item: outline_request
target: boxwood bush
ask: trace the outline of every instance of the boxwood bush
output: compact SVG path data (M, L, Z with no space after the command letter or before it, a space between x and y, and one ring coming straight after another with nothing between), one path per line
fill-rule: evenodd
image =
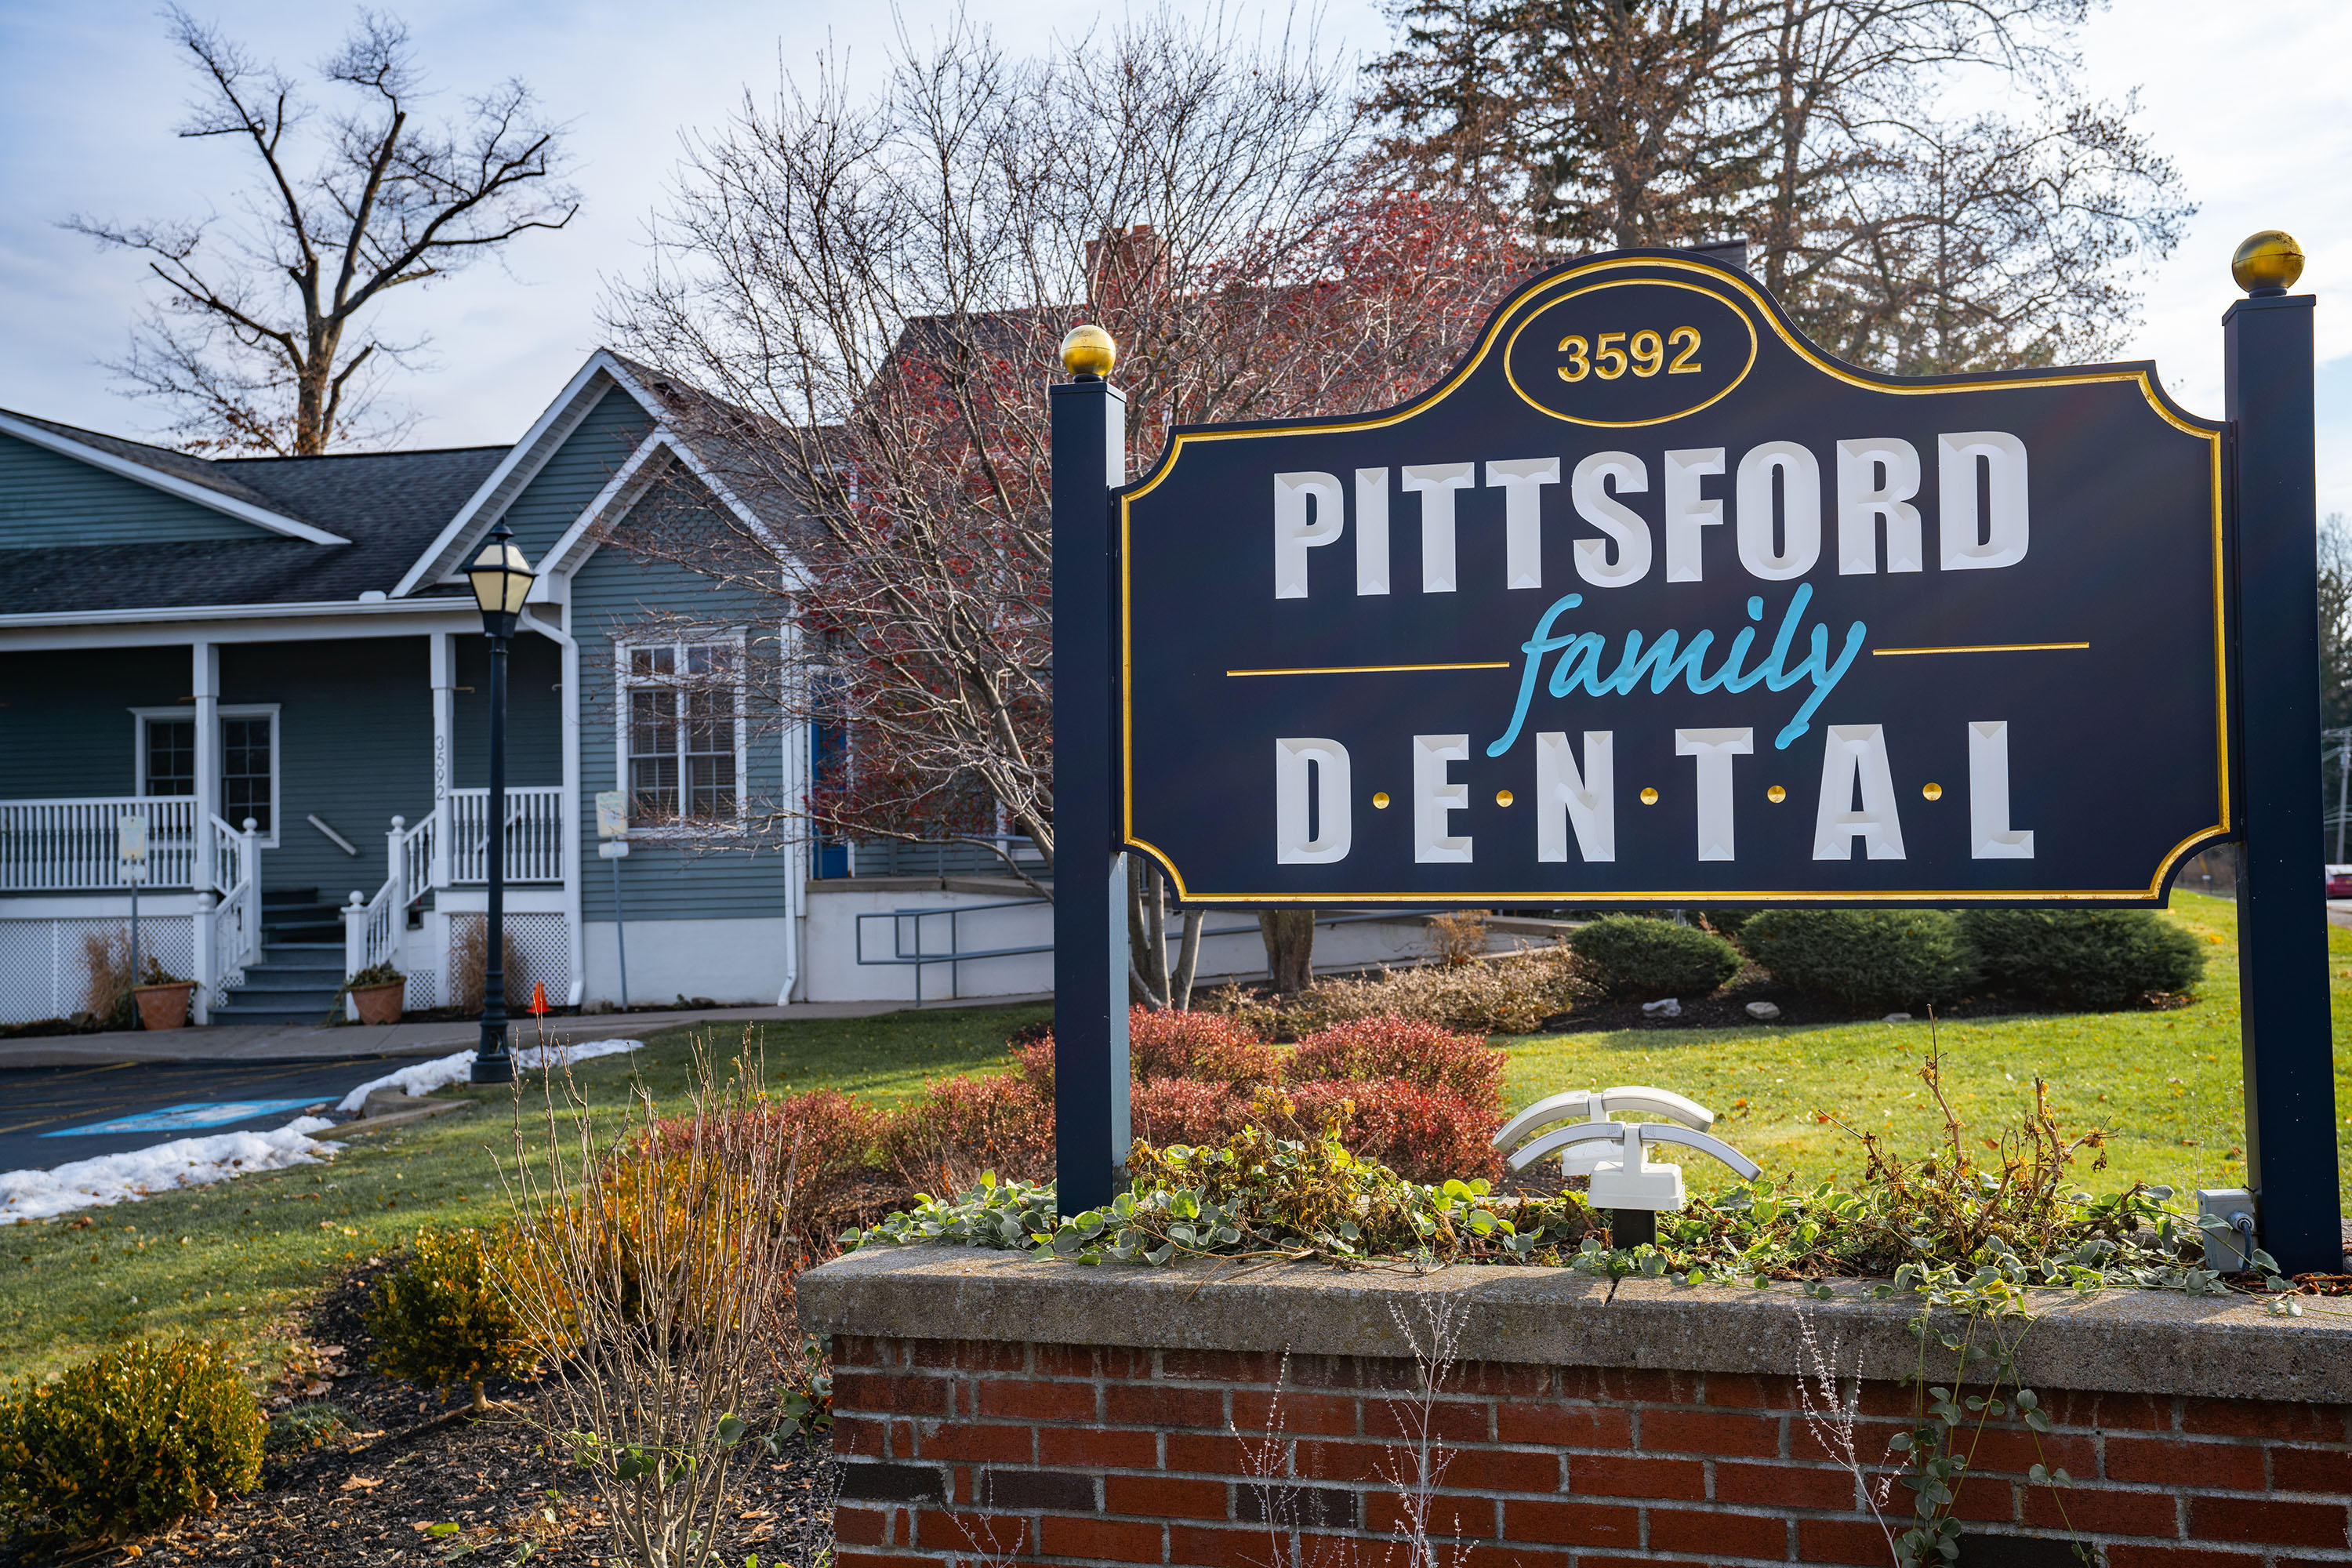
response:
M363 1319L377 1345L370 1359L378 1371L426 1388L467 1388L477 1410L487 1405L486 1383L525 1376L537 1363L534 1344L509 1296L529 1270L520 1267L513 1240L502 1231L465 1227L418 1231L402 1265L379 1279Z
M248 1491L258 1483L267 1427L257 1400L221 1344L186 1340L138 1340L71 1367L56 1383L13 1382L0 1397L0 1507L18 1520L70 1540L121 1539L213 1510L224 1494Z
M1855 911L1772 909L1751 917L1741 927L1741 942L1750 955L1780 980L1807 993L1830 997L1863 1011L1906 1009L1946 1003L1966 993L1975 980L1973 961L1959 924L1950 914L1937 910Z
M2189 991L2202 975L2206 957L2203 946L2189 933L2147 911L1977 910L1959 915L1959 924L1987 979L2001 990L2057 1006L2105 1011L2135 1005L2149 994Z
M1591 966L1601 984L1619 1000L1637 1000L1707 994L1727 981L1743 964L1739 952L1719 936L1700 928L1649 917L1612 913L1579 928L1569 939L1570 948Z

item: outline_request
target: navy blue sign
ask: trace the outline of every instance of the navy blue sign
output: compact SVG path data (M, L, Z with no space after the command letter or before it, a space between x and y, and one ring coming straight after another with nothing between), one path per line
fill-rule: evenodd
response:
M2231 832L2221 427L2176 408L2147 363L1908 380L1857 370L1811 346L1746 274L1685 253L1606 255L1536 278L1502 306L1455 373L1413 403L1376 415L1255 426L1180 427L1150 475L1120 492L1124 834L1194 901L1546 903L2154 901L2185 857Z

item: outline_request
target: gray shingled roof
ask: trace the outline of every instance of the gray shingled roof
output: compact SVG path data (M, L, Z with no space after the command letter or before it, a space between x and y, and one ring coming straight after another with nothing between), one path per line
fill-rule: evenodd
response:
M205 459L17 414L28 422L125 459L342 536L350 544L324 545L258 533L252 540L212 540L0 551L0 613L15 614L349 601L370 590L389 591L507 453L507 447L273 458Z

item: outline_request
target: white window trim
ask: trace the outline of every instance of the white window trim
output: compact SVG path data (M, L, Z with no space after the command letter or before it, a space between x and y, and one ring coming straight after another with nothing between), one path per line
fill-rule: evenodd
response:
M614 642L615 682L614 723L615 784L630 812L629 836L646 842L690 842L730 826L740 831L748 826L750 792L747 710L748 691L748 633L740 627L689 636L656 637L616 637ZM737 809L730 824L724 818L674 824L641 824L635 816L629 770L629 693L642 684L632 679L629 666L631 654L639 648L731 645L738 663L733 720ZM683 799L684 779L681 773L680 787Z
M286 811L282 790L281 704L216 704L215 720L268 718L270 727L270 763L271 824L268 833L257 835L257 846L273 849L278 847ZM148 723L153 720L194 721L197 710L193 706L131 708L134 729L134 796L147 799ZM220 805L221 780L215 779L213 795L215 812ZM224 736L215 736L215 756L225 756ZM231 822L232 828L241 827L241 823Z

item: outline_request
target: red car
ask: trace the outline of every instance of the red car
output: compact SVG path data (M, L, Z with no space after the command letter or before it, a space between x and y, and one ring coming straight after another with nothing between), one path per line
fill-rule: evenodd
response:
M2332 899L2352 899L2352 865L2330 865L2326 868L2326 897Z

